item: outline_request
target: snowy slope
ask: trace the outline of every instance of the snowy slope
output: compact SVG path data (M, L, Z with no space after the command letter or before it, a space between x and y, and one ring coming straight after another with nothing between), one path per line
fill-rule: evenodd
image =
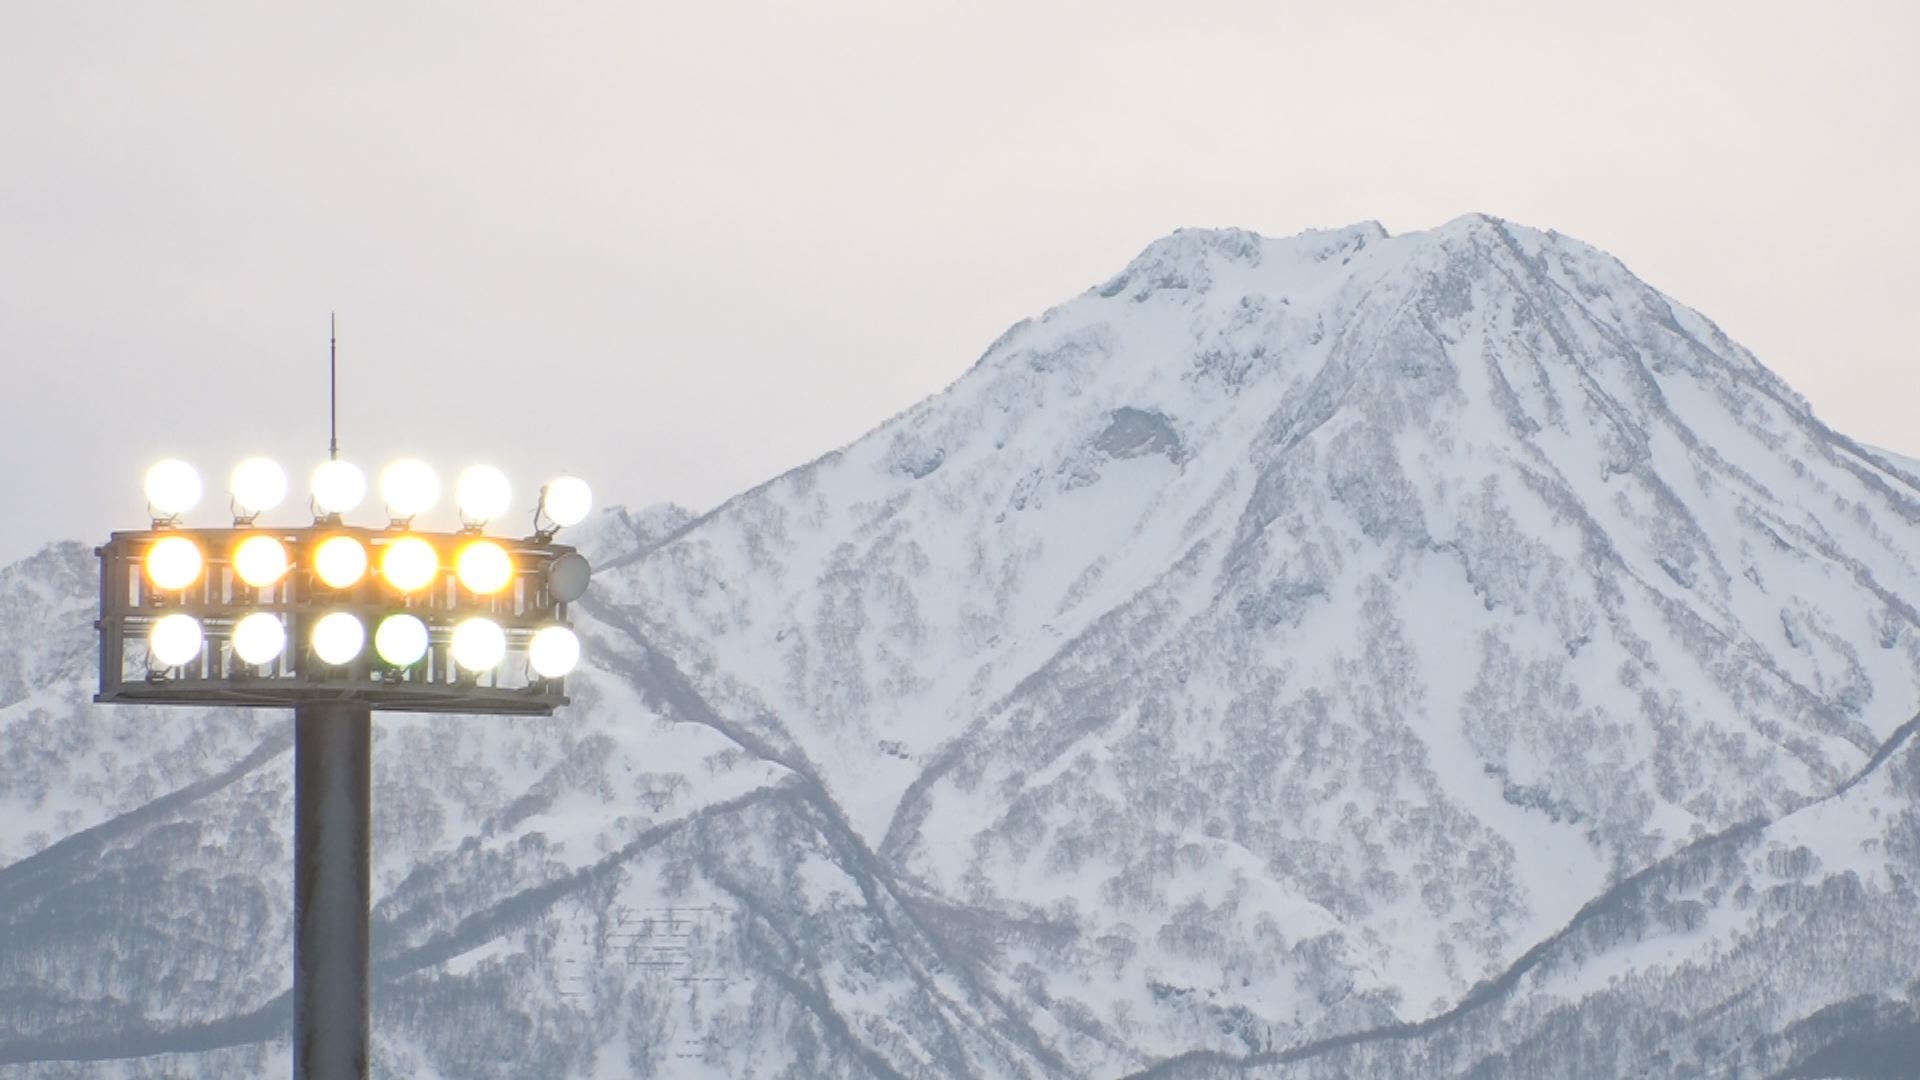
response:
M1155 245L1106 286L1009 333L961 383L842 453L740 498L603 591L704 672L696 682L806 764L865 837L930 894L1060 926L1079 946L1047 988L1105 1019L1154 1012L1153 985L1204 993L1280 1028L1324 1025L1335 1012L1417 1019L1501 968L1613 880L1699 836L1829 791L1915 711L1911 484L1814 421L1801 401L1702 318L1653 293L1612 260L1576 242L1475 217L1395 240L1371 226L1274 242L1241 233L1184 232ZM1341 980L1339 1010L1317 1000L1329 976ZM1317 943L1311 960L1280 962L1302 942Z
M1910 721L1920 709L1920 494L1912 464L1850 442L1709 322L1578 241L1477 216L1396 238L1372 224L1278 240L1235 231L1184 231L1155 243L1111 281L1006 333L959 382L866 437L701 516L604 517L588 537L602 570L584 610L591 665L565 723L383 721L378 766L381 1058L406 1075L510 1075L532 1053L555 1075L1204 1075L1214 1072L1501 1074L1698 1075L1713 1057L1644 1037L1602 1064L1573 1032L1707 1030L1749 1067L1779 1070L1911 1012L1916 860ZM271 717L216 713L129 721L86 705L90 566L78 548L55 548L0 575L1 811L35 825L0 849L0 941L35 943L0 960L0 1060L92 1059L34 1075L163 1075L194 1051L193 1068L246 1076L282 1049L284 953L205 946L206 920L284 941L285 817L285 734ZM54 914L77 899L99 906L126 978L100 984L100 946ZM1857 931L1815 956L1814 911ZM1694 987L1746 1004L1711 1013L1678 1002ZM142 875L164 899L129 910L118 898ZM27 609L60 613L51 637L21 631ZM153 787L136 797L107 782L132 769ZM208 859L245 850L223 878Z

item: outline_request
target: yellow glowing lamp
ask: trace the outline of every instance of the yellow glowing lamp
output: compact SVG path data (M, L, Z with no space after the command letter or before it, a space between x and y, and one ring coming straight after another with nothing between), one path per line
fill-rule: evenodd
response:
M290 568L289 556L285 547L277 538L263 534L254 534L242 539L232 551L232 563L235 574L243 583L256 588L265 588L277 582Z
M186 588L199 578L204 566L204 558L199 548L188 538L176 535L162 538L149 549L145 558L145 566L148 578L156 588L167 591L178 591Z
M357 584L368 573L369 559L365 548L354 536L336 535L323 540L316 548L314 554L314 573L325 586L334 589L345 589Z
M466 544L456 556L456 576L463 587L478 595L492 595L505 589L512 581L514 570L512 559L501 545L491 540L479 540Z
M381 573L393 587L403 593L412 593L425 588L433 582L439 573L439 557L432 544L418 536L407 535L398 538L386 546L381 555Z

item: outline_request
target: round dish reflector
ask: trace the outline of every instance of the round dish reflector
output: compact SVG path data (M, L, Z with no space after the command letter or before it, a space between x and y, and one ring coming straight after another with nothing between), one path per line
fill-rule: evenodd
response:
M548 568L548 592L552 600L558 603L570 603L579 599L586 591L590 580L591 568L588 560L577 552L568 552L553 559Z

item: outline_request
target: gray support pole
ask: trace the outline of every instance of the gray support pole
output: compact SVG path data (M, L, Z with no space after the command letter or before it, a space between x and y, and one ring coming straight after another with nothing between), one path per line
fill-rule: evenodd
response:
M293 1075L296 1080L364 1080L368 1077L369 995L371 709L363 704L302 704L295 709L294 790L295 812L295 936L293 990Z

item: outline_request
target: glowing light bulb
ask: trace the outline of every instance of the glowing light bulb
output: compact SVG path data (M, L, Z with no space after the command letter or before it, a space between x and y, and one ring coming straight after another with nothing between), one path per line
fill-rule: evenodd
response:
M229 488L238 516L250 518L276 507L284 500L288 486L287 474L276 462L263 457L254 457L242 461L230 475Z
M145 474L144 489L145 496L155 516L165 520L175 519L196 505L202 494L202 481L196 470L186 462L176 459L165 459L154 464Z
M391 518L401 521L408 520L429 509L437 502L439 495L439 480L432 468L423 462L413 459L403 459L388 466L382 473L380 481L382 499Z
M513 580L514 570L512 559L501 545L488 539L467 543L456 556L456 575L462 586L477 595L492 595L505 589Z
M393 614L384 618L377 627L374 640L375 651L383 661L394 666L407 667L419 662L425 655L429 644L429 634L425 623L417 617L407 614Z
M356 538L338 534L324 540L314 549L314 573L328 588L343 589L357 584L367 573L369 561L365 547Z
M535 633L529 643L528 652L529 663L535 673L544 678L559 678L568 674L577 666L581 653L580 640L570 628L555 625L544 627Z
M162 667L175 667L185 664L199 654L203 641L203 633L200 622L192 616L181 613L172 613L157 620L149 631L149 652L151 660Z
M450 642L450 648L455 663L466 670L480 672L492 669L504 658L506 643L505 633L499 625L486 618L468 618L455 626Z
M570 527L585 519L592 506L591 490L584 480L568 475L563 475L547 484L542 493L542 507L546 516L560 527Z
M439 571L438 553L430 543L418 536L408 535L398 538L386 546L381 555L381 572L388 582L402 593L411 593L426 587L434 581Z
M148 578L156 588L166 591L178 591L186 588L199 578L204 566L204 558L197 544L183 536L165 536L148 549L144 562Z
M476 465L463 470L456 483L456 500L462 520L471 525L480 525L499 517L507 511L511 503L511 484L507 476L500 469L487 465Z
M314 626L311 638L312 650L322 662L332 665L344 665L358 656L365 642L365 630L360 620L351 613L336 611L323 616Z
M255 612L240 619L233 628L231 642L234 653L246 664L259 665L271 662L281 654L285 646L286 630L279 616L268 612Z
M359 468L343 460L329 460L318 466L312 474L311 488L314 504L324 515L344 514L358 507L366 495L366 478Z
M290 566L287 550L277 538L262 534L254 534L244 538L232 551L232 563L235 573L245 584L258 588L265 588L275 583L286 573Z

